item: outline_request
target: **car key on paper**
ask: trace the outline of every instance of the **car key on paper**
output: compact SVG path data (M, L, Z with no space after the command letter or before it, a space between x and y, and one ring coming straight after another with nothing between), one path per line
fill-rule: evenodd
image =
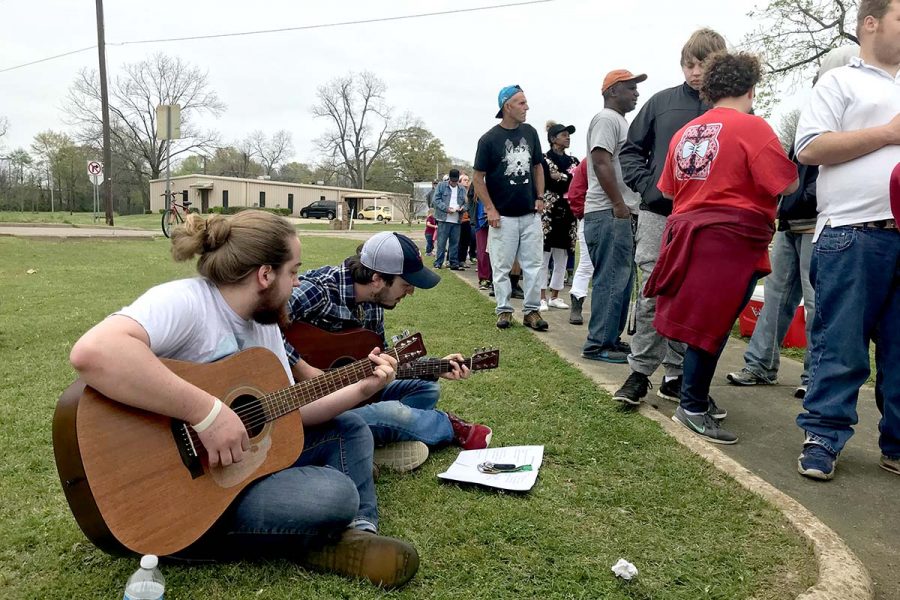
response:
M532 470L532 466L528 464L518 466L510 463L494 463L487 461L479 464L477 466L478 471L485 474L489 474L512 473L530 471Z

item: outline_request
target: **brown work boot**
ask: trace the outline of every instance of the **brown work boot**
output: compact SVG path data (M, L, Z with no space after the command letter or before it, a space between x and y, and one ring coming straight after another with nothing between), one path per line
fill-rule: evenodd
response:
M535 310L526 314L523 319L523 324L526 326L531 328L536 331L546 331L549 327L548 323L544 320L542 318L539 311Z
M308 551L302 560L304 564L317 570L340 574L353 578L367 579L376 585L386 589L390 589L402 586L414 576L419 566L419 558L415 547L405 541L355 529L346 529L336 543L326 545L320 549Z
M505 329L510 327L511 323L512 313L510 312L503 312L498 315L496 324L497 328L501 329Z

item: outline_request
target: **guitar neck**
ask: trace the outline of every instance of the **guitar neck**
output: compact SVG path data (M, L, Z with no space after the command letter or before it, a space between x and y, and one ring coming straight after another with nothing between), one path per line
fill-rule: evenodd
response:
M450 360L444 359L421 359L410 363L403 364L398 368L397 379L413 379L431 376L435 376L452 371L452 365ZM472 358L462 360L462 364L472 370Z
M362 380L373 373L373 362L366 358L335 369L331 370L320 376L296 384L290 387L262 396L259 400L264 408L266 421L272 421L318 399ZM397 351L387 351L388 354L399 360Z

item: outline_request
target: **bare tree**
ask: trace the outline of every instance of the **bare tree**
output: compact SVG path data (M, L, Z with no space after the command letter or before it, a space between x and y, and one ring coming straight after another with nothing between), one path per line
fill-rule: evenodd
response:
M392 108L387 103L384 96L386 89L385 83L369 71L358 75L352 74L337 78L318 88L317 95L319 102L310 109L314 116L327 119L332 127L315 142L328 157L330 165L343 165L349 175L352 185L359 190L365 188L368 169L390 146L394 140L405 127L402 123L396 123L392 115Z
M9 125L8 119L5 117L0 117L0 140L4 137L8 131Z
M823 57L830 49L851 44L858 44L855 29L858 2L854 0L771 0L768 4L749 13L757 24L757 28L745 37L741 46L751 51L761 54L768 73L758 88L755 110L767 116L778 100L781 90L793 91L797 86L810 83Z
M780 142L787 153L795 141L797 127L801 112L798 108L783 115L780 120L776 129Z
M173 158L183 154L217 146L219 138L215 132L201 130L194 122L197 115L205 112L218 116L226 107L210 89L207 73L182 61L160 53L140 62L125 65L121 74L110 82L110 111L112 144L117 151L127 158L130 168L150 179L158 178L164 167L167 145L171 143L171 154ZM71 123L80 128L79 138L98 147L102 129L100 102L99 79L95 70L81 70L69 91L66 107ZM161 104L176 104L181 106L181 139L168 141L157 139L156 106Z
M263 167L266 176L271 177L278 167L293 155L294 151L291 134L285 130L279 130L270 139L261 131L257 130L250 135L249 140L255 155Z

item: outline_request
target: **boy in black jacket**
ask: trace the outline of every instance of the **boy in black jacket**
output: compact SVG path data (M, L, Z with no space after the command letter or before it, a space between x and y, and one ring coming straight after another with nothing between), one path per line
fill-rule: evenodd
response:
M701 29L693 33L682 49L681 62L685 83L657 93L644 105L630 125L627 141L619 157L625 183L642 197L635 241L635 261L645 282L656 264L666 219L672 209L672 201L664 199L657 187L672 136L690 121L706 112L710 107L700 100L699 89L703 72L702 61L710 54L726 50L725 42L721 35L710 29ZM658 396L679 402L685 344L670 341L658 334L653 326L656 302L654 298L646 298L641 294L636 305L636 332L631 341L631 351L627 359L632 372L622 387L614 394L615 399L630 405L638 405L650 386L649 378L661 363L665 369L665 377L657 392Z

